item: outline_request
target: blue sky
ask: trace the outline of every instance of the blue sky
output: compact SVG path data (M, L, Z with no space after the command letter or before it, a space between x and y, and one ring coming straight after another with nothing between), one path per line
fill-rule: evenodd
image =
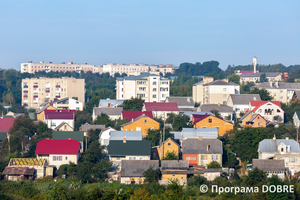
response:
M242 65L251 64L253 56L257 56L259 64L274 64L281 63L287 66L296 64L300 64L300 15L299 11L300 1L239 1L202 1L198 0L176 1L154 1L127 0L123 1L75 1L58 1L54 0L32 1L28 0L10 1L0 0L0 68L6 69L11 68L20 69L20 63L31 61L36 62L41 61L59 63L72 61L76 63L86 63L100 65L108 63L115 63L174 64L178 66L183 62L203 62L213 60L220 61L220 66L223 70L229 65Z

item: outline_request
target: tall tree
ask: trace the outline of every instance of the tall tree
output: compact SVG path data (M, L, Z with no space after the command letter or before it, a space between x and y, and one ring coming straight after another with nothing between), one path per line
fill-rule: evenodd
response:
M261 89L254 87L256 88L251 89L249 93L250 94L259 94L261 98L261 100L266 101L271 101L273 98L269 92L265 89Z
M144 103L144 102L145 101L140 98L132 98L128 100L124 100L123 104L121 105L123 108L123 110L140 111L141 111Z

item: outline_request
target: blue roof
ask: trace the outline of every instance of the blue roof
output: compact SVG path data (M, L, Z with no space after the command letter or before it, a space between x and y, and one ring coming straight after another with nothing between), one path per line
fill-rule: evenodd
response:
M271 152L275 153L278 152L277 147L282 143L291 147L290 152L296 152L296 153L300 152L300 147L298 143L295 140L291 139L263 139L259 144L259 151L262 152Z
M218 128L187 128L183 128L181 133L181 137L184 139L193 138L200 138L198 137L207 138L217 138L218 136ZM177 139L176 137L175 139Z
M181 134L181 132L170 132L170 133L174 134L174 139L183 140L183 138Z
M125 136L126 138L126 140L131 141L137 141L142 140L142 131L111 131L110 134L110 141L113 140L123 140Z
M109 107L108 105L110 104L110 107L113 107L116 105L121 105L124 101L124 100L108 99L100 99L99 103L99 107L106 108L104 107Z

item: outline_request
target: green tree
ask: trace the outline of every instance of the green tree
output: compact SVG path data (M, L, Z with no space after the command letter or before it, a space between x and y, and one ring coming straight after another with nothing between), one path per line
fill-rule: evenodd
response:
M239 85L240 83L240 76L238 75L232 74L234 75L231 75L227 77L229 81L233 82Z
M148 133L148 135L143 139L148 140L150 140L152 144L152 146L156 146L160 145L161 138L163 131L161 130L150 130L149 128ZM173 139L174 139L174 134L170 133L168 128L167 130L166 128L165 135L165 139L169 138L169 137Z
M198 175L195 175L191 177L188 179L187 185L190 186L195 186L199 188L202 184L207 184L207 179L202 176Z
M123 111L124 110L138 111L142 110L143 104L144 104L144 100L143 100L140 98L132 98L128 100L124 100L123 104L121 106L123 107Z
M157 169L153 169L153 166L150 166L143 174L145 178L145 182L149 183L158 182L159 178L161 173L159 168Z
M221 168L222 168L220 164L216 161L211 161L213 162L210 162L207 166L208 169Z
M178 155L176 155L175 151L170 151L172 152L167 151L166 155L163 160L178 160L178 158L179 160Z
M273 98L270 94L266 89L261 89L254 87L256 88L250 89L252 90L248 93L251 94L259 94L261 98L261 100L266 101L271 101Z
M90 113L86 110L82 110L84 111L76 111L75 114L75 126L74 130L78 131L81 125L86 124L84 123L89 123L89 125L92 121L92 118Z
M220 114L218 110L211 110L210 112L214 114L217 118L223 119Z
M245 180L245 185L250 186L257 186L257 185L262 183L266 183L267 179L267 174L261 170L260 170L257 168L256 168L251 171L249 171L249 173Z
M193 125L189 124L189 120L190 120L189 116L185 115L176 115L172 113L173 114L169 114L167 120L166 118L166 123L171 123L173 128L173 130L177 131L181 131L183 127L184 128L193 127L191 126Z
M114 122L111 120L110 119L108 115L104 113L100 113L102 114L100 116L99 114L93 123L94 124L102 124L106 126L104 127L110 127L108 126L113 127L114 127Z
M267 82L268 82L268 80L265 73L261 73L260 78L260 83Z

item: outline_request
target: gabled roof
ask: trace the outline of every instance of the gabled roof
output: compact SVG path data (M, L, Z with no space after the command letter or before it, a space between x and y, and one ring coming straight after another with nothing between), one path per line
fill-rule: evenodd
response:
M36 111L37 115L38 114L42 112L48 108L50 106L52 106L48 104L46 105L45 105L41 108L37 110Z
M156 122L155 120L145 115L142 115L138 117L133 120L121 125L121 127L123 127L133 123L137 121L142 118L144 118L152 120Z
M2 174L7 175L29 175L33 176L35 171L35 169L34 168L24 167L12 167L6 166L3 172L2 173Z
M269 121L267 120L259 114L256 113L255 112L249 120L249 122L254 122L254 119L258 116L259 116L266 121Z
M177 103L178 107L183 106L184 106L194 107L194 102L192 97L167 97L166 100L166 102L173 102Z
M198 123L197 122L202 120L212 115L207 114L201 115L197 114L193 114L192 116L194 120L194 123Z
M255 87L259 88L268 89L284 89L299 90L300 88L300 83L296 83L280 82L273 83L271 82L263 82L265 83L261 83L257 85L251 87L251 88L255 88Z
M271 103L276 105L280 107L281 107L281 105L280 101L250 101L250 105L253 106L254 106L256 107L251 110L254 112L260 107L263 105L268 104L266 103Z
M126 141L126 143L125 143L122 141L110 141L108 149L108 155L111 156L125 156L129 155L134 156L150 156L151 154L151 141L145 140L141 140L143 141Z
M179 111L178 108L177 103L173 102L145 102L144 104L146 111Z
M239 120L239 121L243 121L248 115L252 113L252 111L250 110L246 112Z
M52 112L63 113L67 113L65 112L71 113L75 113L76 111L77 110L63 109L59 109L49 110L47 109L43 111L46 113Z
M54 130L60 131L58 130L64 126L64 125L69 126L73 131L73 127L71 127L68 123L64 122L61 123L57 126L56 126Z
M170 137L167 139L161 144L158 146L160 147L164 144L168 142L169 141L171 141L179 147L181 146L175 141L171 138Z
M113 107L117 105L121 105L124 101L125 100L108 99L100 99L99 102L99 107L105 108L109 107Z
M75 140L80 141L84 141L84 132L82 131L55 131L53 132L52 133L52 139L55 139L68 140L69 138Z
M86 123L82 125L81 124L80 130L86 132L90 130L92 130L101 129L101 130L105 129L105 125L91 125L87 123Z
M229 105L219 104L202 104L199 108L200 111L205 112L209 112L213 110L218 110L216 111L223 112L232 113L233 111L233 107L227 106Z
M181 134L183 139L191 138L195 138L199 139L199 137L206 138L215 138L215 140L218 136L218 128L183 128Z
M221 80L217 80L209 83L203 84L203 86L216 85L232 85L237 86L239 85L233 82L230 82L229 80L229 82Z
M35 154L53 154L74 155L78 155L80 144L78 141L74 140L62 140L60 139L56 140L44 139L37 143Z
M121 177L144 177L143 173L152 166L152 169L155 170L159 168L159 161L157 160L122 160L121 165Z
M222 142L220 140L216 139L186 139L182 141L182 153L185 154L223 154ZM207 144L209 147L208 151L207 149Z
M260 142L259 143L259 152L267 152L276 153L278 152L277 148L279 144L284 143L282 144L289 145L291 147L290 152L299 153L300 153L300 148L299 143L292 139L265 139Z
M230 94L229 97L230 98L232 99L232 103L235 105L249 105L249 102L252 101L261 101L260 95L258 94Z
M257 167L259 169L264 171L265 172L284 172L285 170L285 164L283 159L279 160L269 159L253 159L252 161L252 165L253 169Z
M189 161L181 160L162 160L161 163L161 169L189 169Z
M71 112L48 112L46 113L45 114L45 120L52 119L62 119L73 120L74 118L74 114Z
M121 113L123 110L123 108L122 107L110 108L104 108L94 107L93 109L93 113L96 115L101 115L101 113L104 113L108 115L108 116L115 115L121 115Z
M123 141L123 140L126 136L126 141L141 141L142 139L142 131L114 131L110 132L110 141L115 140L119 140Z
M298 118L299 121L300 119L300 111L295 111L296 114Z
M7 132L5 133L9 132L10 127L13 125L15 118L2 118L1 116L0 121L0 132Z
M153 119L153 116L152 111L122 111L122 115L123 119L127 119L126 118L130 121L133 119L135 119L140 116L144 114L149 117Z

